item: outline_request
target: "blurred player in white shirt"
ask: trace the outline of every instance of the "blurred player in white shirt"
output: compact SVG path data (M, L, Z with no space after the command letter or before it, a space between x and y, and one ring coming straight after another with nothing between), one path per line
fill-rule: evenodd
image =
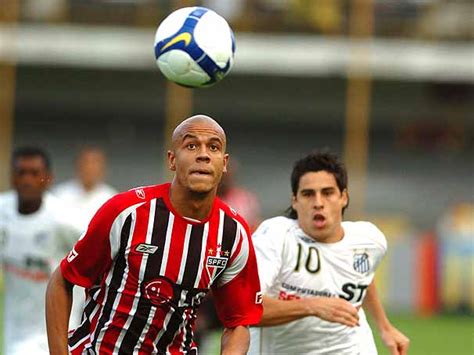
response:
M53 191L55 195L68 204L77 211L74 217L86 228L88 223L100 206L118 192L115 189L103 182L106 171L106 158L105 154L99 147L87 146L80 151L76 160L76 178L57 185Z
M264 312L259 328L251 328L250 354L349 354L354 355L377 354L372 334L361 305L370 313L385 344L392 354L406 354L409 344L409 339L390 324L377 295L373 280L375 271L386 251L387 245L383 233L371 222L342 222L343 211L348 206L347 173L335 155L328 153L311 154L296 162L291 179L293 197L287 217L277 217L264 221L254 233L253 240L257 258L263 296Z
M34 147L25 147L15 150L12 159L12 182L14 190L0 194L0 258L3 270L4 280L4 316L3 353L8 355L41 354L48 354L44 309L46 288L51 272L56 268L64 254L78 240L80 233L79 227L71 224L71 218L61 201L46 191L52 179L49 157L41 150Z
M53 190L54 194L75 211L74 216L76 222L80 224L84 230L87 229L89 222L99 208L109 199L117 193L114 188L103 182L106 174L106 156L103 150L98 147L92 146L87 146L81 149L76 159L76 178L57 185ZM74 295L69 327L76 328L80 323L83 307L85 300L85 290L78 286L73 289Z

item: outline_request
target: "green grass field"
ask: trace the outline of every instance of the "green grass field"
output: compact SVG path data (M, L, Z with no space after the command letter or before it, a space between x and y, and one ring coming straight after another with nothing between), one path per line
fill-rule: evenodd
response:
M426 318L422 318L409 315L391 315L390 318L393 324L401 330L410 338L411 342L409 354L412 355L474 355L474 318L467 316L438 316ZM381 343L377 335L374 333L380 355L390 354Z
M388 316L394 325L404 332L411 339L411 345L408 354L411 355L474 355L474 318L466 316L453 316L439 315L427 318L416 317L411 315L397 315L393 314ZM207 344L213 355L218 355L219 351L219 341L220 335L216 333L211 344ZM389 355L389 353L382 343L374 331L379 355ZM208 353L206 355L212 354Z

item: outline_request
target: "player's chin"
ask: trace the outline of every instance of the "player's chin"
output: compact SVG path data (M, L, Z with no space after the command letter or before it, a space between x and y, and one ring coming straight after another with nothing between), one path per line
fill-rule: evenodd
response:
M41 199L42 193L38 191L33 189L27 188L28 189L23 189L18 191L18 194L21 200L27 202L35 202Z
M214 182L208 181L191 181L189 184L189 188L192 192L200 194L206 194L212 192L215 188L216 184Z

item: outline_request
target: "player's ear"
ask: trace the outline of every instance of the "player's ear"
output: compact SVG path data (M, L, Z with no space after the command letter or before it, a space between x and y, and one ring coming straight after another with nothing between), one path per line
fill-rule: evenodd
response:
M343 190L341 194L342 196L343 208L347 207L349 202L349 196L347 188Z
M291 205L294 210L296 210L296 206L297 200L295 195L292 195L291 200Z
M172 171L176 171L175 155L173 151L169 150L168 149L167 156L168 164L168 168Z
M229 154L227 153L225 154L224 155L224 159L223 172L226 173L227 171L227 166L229 159Z
M54 175L50 172L48 172L45 176L45 186L46 188L50 187L54 180Z

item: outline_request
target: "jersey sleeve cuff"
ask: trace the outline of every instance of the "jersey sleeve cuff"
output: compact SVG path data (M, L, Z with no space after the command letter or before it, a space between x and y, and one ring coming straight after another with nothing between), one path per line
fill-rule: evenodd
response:
M67 281L75 285L80 286L85 288L89 288L93 286L92 282L88 279L76 273L73 269L69 267L67 260L62 260L60 265L60 269L63 276Z
M234 328L238 326L252 326L257 325L260 323L263 312L263 308L259 310L254 312L250 315L244 318L240 318L232 319L226 321L222 321L223 326L226 328Z

